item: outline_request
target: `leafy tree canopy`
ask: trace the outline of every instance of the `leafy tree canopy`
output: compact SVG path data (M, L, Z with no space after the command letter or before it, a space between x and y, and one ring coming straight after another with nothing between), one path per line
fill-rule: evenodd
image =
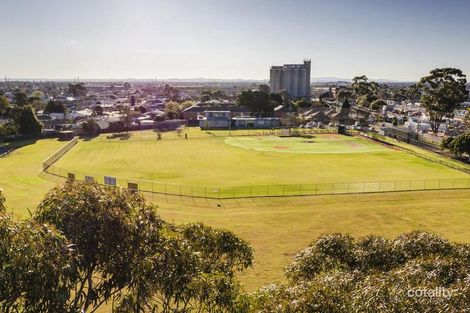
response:
M442 141L442 147L450 150L455 156L460 158L465 153L469 155L470 157L470 132L468 132L460 135L455 138L451 137L448 138Z
M253 114L261 116L272 116L274 112L274 109L278 104L277 100L280 100L276 97L271 98L271 94L262 91L256 90L245 90L240 93L237 99L238 105L244 106L248 108Z
M87 95L88 91L86 87L85 87L83 83L71 83L68 85L68 89L67 92L74 97L82 97Z
M44 110L44 113L65 113L66 109L63 103L59 101L50 100L47 104Z
M434 133L437 133L440 125L446 115L453 112L459 104L466 100L468 93L466 89L466 75L464 75L460 69L452 68L438 68L431 71L429 75L421 78L418 86L420 91L421 96L420 100L422 105L429 115L431 128Z
M33 217L34 222L40 225L51 225L58 229L73 245L75 258L69 259L72 272L62 273L63 279L72 283L71 292L65 296L69 311L93 312L105 302L113 300L118 302L118 312L179 312L183 307L185 311L218 311L232 308L241 290L235 276L236 272L251 266L253 259L253 250L249 245L229 231L218 230L199 224L194 224L179 226L166 222L157 215L155 207L148 205L142 197L117 188L104 187L94 184L69 182L65 185L52 190L40 204ZM44 287L36 286L40 292Z
M18 106L23 106L27 105L28 99L28 95L19 89L16 89L13 94L13 102Z
M436 235L424 232L416 231L401 235L392 240L372 235L362 238L356 239L348 235L336 234L322 236L308 247L294 256L293 262L286 269L288 283L280 285L272 284L263 288L249 297L250 310L258 312L396 312L462 312L468 308L468 299L470 288L465 279L470 273L470 244L454 244ZM443 288L452 293L451 298L441 297L410 297L408 290L414 291L420 289L434 290L439 287Z

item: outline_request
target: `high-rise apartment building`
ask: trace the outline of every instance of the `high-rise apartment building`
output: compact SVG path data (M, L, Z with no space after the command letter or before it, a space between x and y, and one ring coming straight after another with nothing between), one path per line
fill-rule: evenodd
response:
M283 90L286 90L290 98L296 98L305 97L310 95L310 84L311 60L304 60L304 64L285 64L282 66L272 66L270 70L270 87L272 92L279 92Z

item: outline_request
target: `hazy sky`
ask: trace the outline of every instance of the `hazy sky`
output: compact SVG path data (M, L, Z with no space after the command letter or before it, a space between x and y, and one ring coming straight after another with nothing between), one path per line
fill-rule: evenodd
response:
M363 73L371 77L413 81L436 67L447 66L459 67L470 76L470 1L462 0L336 0L311 1L295 0L238 0L75 0L1 0L0 13L0 75L15 78L72 78L78 75L82 78L223 78L268 79L270 65L301 62L305 58L312 58L312 77L331 76L349 78Z

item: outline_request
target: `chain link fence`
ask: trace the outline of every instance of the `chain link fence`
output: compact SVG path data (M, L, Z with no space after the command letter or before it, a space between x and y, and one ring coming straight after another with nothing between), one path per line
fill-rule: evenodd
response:
M392 138L389 138L382 135L375 133L371 133L359 132L355 134L364 137L383 143L392 145L408 153L421 158L432 162L437 163L450 168L461 171L467 174L470 174L470 166L462 162L456 161L456 160L452 162L445 159L445 157L436 157L429 153L434 153L436 152L425 153L421 153L411 149L406 148L394 142ZM412 141L411 144L415 144Z
M407 180L381 181L347 182L341 183L295 184L257 185L235 186L231 187L221 186L210 186L175 184L138 179L133 179L117 177L113 177L70 170L54 166L49 166L45 172L55 176L82 181L95 182L100 184L117 186L134 190L142 193L212 199L228 199L251 198L274 197L301 196L348 194L391 192L408 191L438 190L461 189L470 189L470 178Z

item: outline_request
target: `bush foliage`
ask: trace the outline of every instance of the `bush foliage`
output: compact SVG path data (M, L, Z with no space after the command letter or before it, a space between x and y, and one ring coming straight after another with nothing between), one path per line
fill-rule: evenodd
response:
M70 182L52 190L40 204L30 220L16 221L5 212L4 198L0 192L0 312L94 312L105 303L111 303L114 312L303 312L468 312L470 292L470 245L453 243L437 235L425 232L415 231L390 239L374 235L358 238L345 234L333 234L323 235L303 250L297 253L285 271L286 283L268 285L252 293L245 293L237 279L237 273L253 265L254 252L250 245L229 231L216 229L200 224L175 225L164 220L157 214L157 208L146 203L142 197L118 188L104 187L94 184ZM418 290L447 291L436 296L411 296L408 292Z
M269 285L250 295L250 310L257 312L463 312L468 310L470 291L469 283L470 271L470 245L451 243L439 236L424 232L414 231L390 240L375 235L357 239L347 235L339 234L324 235L304 250L296 254L293 261L286 269L288 283L281 285ZM424 290L445 290L451 294L443 293L439 296L411 296L407 291Z

